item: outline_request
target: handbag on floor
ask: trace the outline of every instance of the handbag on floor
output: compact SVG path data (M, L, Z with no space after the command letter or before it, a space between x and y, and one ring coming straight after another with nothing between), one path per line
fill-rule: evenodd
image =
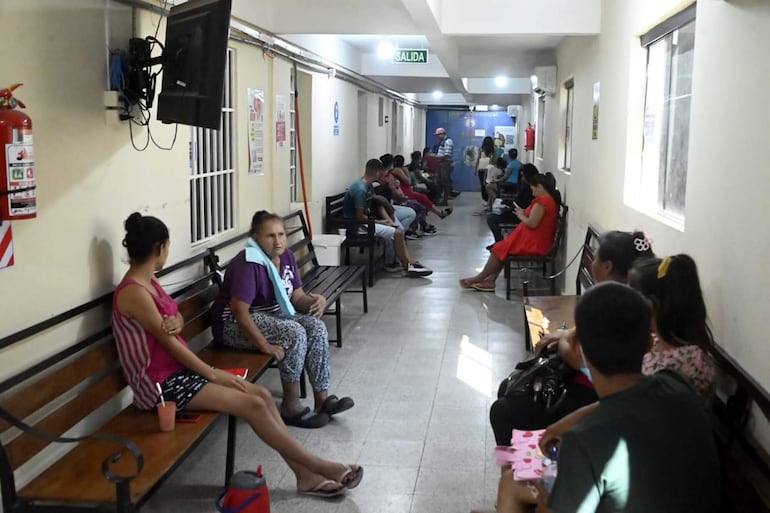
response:
M239 471L232 476L227 487L223 490L216 500L215 504L218 512L223 513L270 513L270 504L269 493L265 479L262 475L262 468L260 465L256 472L248 471Z
M534 402L543 404L548 412L553 412L563 401L567 391L567 382L575 377L576 371L567 365L558 353L556 345L546 348L539 356L519 363L511 374L501 382L498 391L498 398L514 398L530 396Z

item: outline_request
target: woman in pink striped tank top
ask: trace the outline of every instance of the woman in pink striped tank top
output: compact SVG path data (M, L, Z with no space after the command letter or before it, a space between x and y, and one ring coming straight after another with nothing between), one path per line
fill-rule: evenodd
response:
M178 409L224 412L244 418L258 436L281 455L295 474L299 493L324 497L340 495L360 484L364 469L357 465L348 465L323 459L307 451L289 433L268 390L227 372L210 367L199 359L180 336L184 321L175 302L163 289L153 275L165 265L170 243L168 230L163 222L154 217L133 213L125 222L126 235L123 244L128 252L130 267L114 293L112 321L119 355L126 378L134 393L134 406L146 410L153 409L160 400L154 383L160 383L165 399L176 402Z

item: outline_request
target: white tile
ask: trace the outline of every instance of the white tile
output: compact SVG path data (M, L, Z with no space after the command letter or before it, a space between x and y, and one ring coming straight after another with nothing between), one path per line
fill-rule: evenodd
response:
M365 466L369 464L380 465L410 467L418 467L423 453L424 441L391 441L373 440L369 439L364 445L359 460L360 464Z

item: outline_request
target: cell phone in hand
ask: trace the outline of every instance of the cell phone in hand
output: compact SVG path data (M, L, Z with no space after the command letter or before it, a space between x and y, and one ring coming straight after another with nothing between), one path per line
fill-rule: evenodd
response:
M201 414L191 413L180 413L182 412L176 414L176 422L181 423L195 423L201 420Z

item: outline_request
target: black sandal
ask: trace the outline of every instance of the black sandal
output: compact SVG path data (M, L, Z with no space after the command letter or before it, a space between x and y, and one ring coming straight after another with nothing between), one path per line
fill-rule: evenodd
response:
M355 404L352 398L348 397L339 398L335 395L329 395L325 400L321 406L320 413L330 416L338 414L352 408Z
M324 426L329 423L330 419L329 415L327 413L321 412L316 413L307 406L303 411L298 414L289 417L282 414L280 414L285 424L289 426L311 429L319 428Z
M449 207L451 208L446 208L442 210L440 215L441 219L443 219L449 216L453 212L453 208Z

